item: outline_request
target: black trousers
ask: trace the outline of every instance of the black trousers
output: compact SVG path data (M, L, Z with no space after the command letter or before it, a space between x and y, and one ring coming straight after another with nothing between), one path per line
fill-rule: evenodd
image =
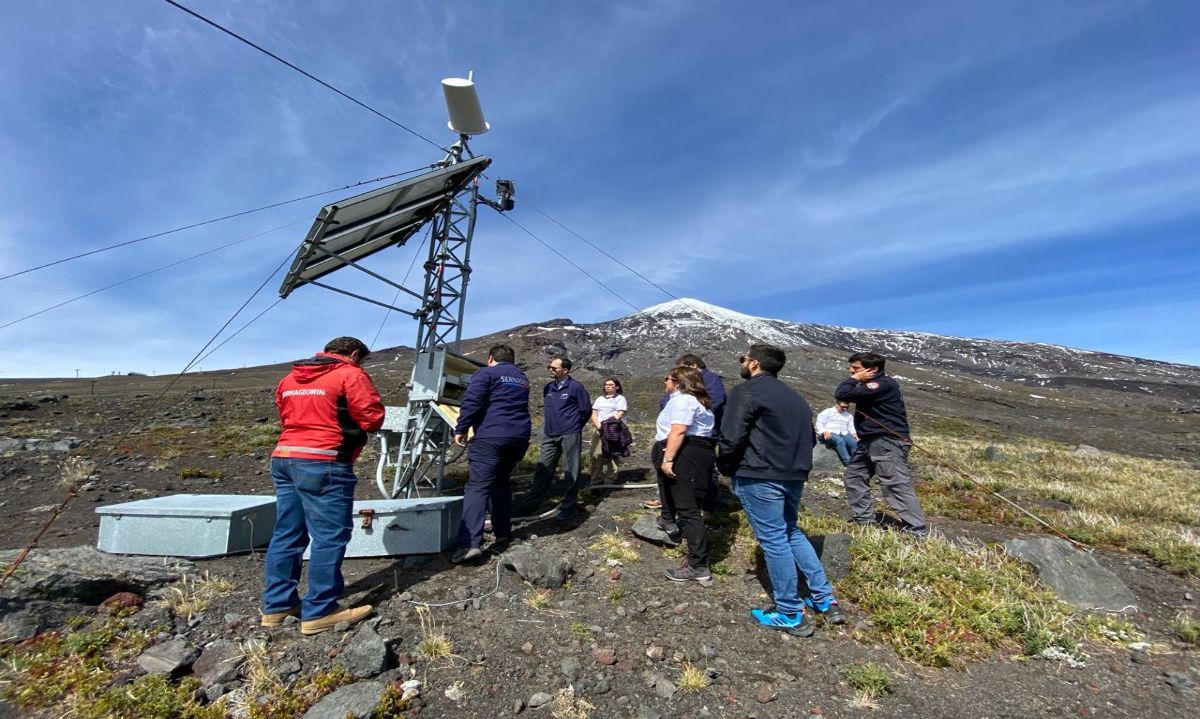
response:
M707 532L701 509L710 491L712 474L715 461L715 443L712 438L687 436L675 456L673 466L675 477L670 477L662 472L662 460L664 455L665 441L656 442L652 450L652 463L656 470L663 503L661 514L664 519L677 522L681 533L687 544L687 564L692 567L707 566L709 559Z

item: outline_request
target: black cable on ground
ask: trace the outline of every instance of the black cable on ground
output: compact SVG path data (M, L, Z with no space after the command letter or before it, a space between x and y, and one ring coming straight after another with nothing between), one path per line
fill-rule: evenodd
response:
M232 37L326 88L416 137L445 152L449 152L448 149L391 117L336 87L233 31L173 0L162 0L166 3Z
M0 281L99 253L211 224L287 205L344 190L409 175L429 169L428 166L357 182L291 199L198 222L110 245L24 269L0 277Z

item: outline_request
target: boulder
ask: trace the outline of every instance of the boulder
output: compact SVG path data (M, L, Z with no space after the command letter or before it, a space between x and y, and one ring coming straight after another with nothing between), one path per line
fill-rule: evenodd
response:
M222 640L213 643L204 648L199 657L192 663L192 671L204 690L219 684L227 684L237 678L244 656L244 652L239 645L231 641Z
M0 593L0 628L6 637L27 638L43 630L59 626L71 615L91 614L97 605L116 594L126 592L144 596L151 590L180 578L193 570L194 564L185 560L173 560L168 563L157 557L135 557L105 554L89 546L59 549L36 549L27 556L18 570ZM16 557L17 551L0 552L0 561L7 565Z
M304 714L304 719L346 719L350 716L354 719L366 719L372 716L375 708L386 687L382 682L364 681L342 687L321 699Z
M1080 444L1071 453L1072 455L1082 457L1093 458L1102 456L1103 452L1096 447Z
M671 547L678 546L679 542L676 541L669 535L658 528L656 522L657 516L647 514L640 517L635 521L631 528L634 535L642 539L658 545Z
M818 442L814 446L811 473L840 476L844 471L844 467L841 462L835 451L829 449Z
M562 587L573 570L572 565L566 558L538 550L529 545L520 545L505 552L500 559L503 565L512 569L524 580L535 586L547 588L557 588Z
M849 576L851 560L850 548L854 540L849 534L837 534L821 535L808 537L819 557L824 568L827 576L831 582L836 582Z
M337 663L345 667L350 674L359 678L373 677L383 672L388 668L390 656L387 643L370 625L364 625L358 631L337 658Z
M199 655L199 651L188 640L176 638L148 648L137 658L137 664L145 671L150 674L160 674L175 675L179 674L192 665Z
M989 446L985 449L984 454L986 459L991 462L1001 463L1011 461L1012 457L998 447L994 446Z
M1136 606L1136 599L1123 582L1110 571L1100 566L1092 555L1077 549L1064 539L1042 537L1010 540L1004 543L1005 552L1033 565L1041 581L1048 586L1064 601L1084 610L1124 611Z

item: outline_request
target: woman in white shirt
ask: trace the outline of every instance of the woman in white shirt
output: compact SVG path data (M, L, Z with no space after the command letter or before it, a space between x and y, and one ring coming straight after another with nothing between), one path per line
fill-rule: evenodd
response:
M710 399L699 371L695 368L680 366L671 370L663 380L670 399L657 417L655 442L652 452L652 463L657 471L663 505L658 527L676 539L681 533L687 544L687 559L682 566L667 570L666 577L673 581L707 580L711 578L706 530L701 509L702 504L709 487L715 460L715 442L712 435L715 422Z
M615 478L619 471L619 457L614 455L605 459L603 452L602 426L605 421L611 419L622 421L627 411L627 403L621 383L614 377L604 379L604 394L593 402L591 422L595 430L591 447L591 464L590 479L594 484L607 468Z

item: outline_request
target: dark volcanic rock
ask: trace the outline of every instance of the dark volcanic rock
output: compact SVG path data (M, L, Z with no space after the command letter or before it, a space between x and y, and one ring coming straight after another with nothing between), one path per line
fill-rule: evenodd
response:
M656 524L656 516L647 514L638 518L631 527L631 531L640 538L655 544L671 547L678 546L679 543L672 539L671 536L659 529Z
M199 650L185 639L173 639L166 642L147 648L137 659L137 664L146 672L152 674L165 674L172 675L180 673L191 665L199 655Z
M535 586L547 588L561 588L573 570L571 563L567 559L534 548L528 545L520 545L504 553L501 558L504 566L511 568L524 580Z
M319 701L304 714L304 719L346 719L350 717L357 719L365 719L371 716L378 701L386 686L380 682L368 681L345 686L326 696Z
M223 640L211 644L204 648L199 657L192 665L192 672L205 690L212 686L219 684L227 684L237 678L244 655L239 645L233 642Z
M1006 552L1033 565L1041 581L1054 590L1061 599L1082 609L1099 609L1109 611L1122 611L1136 606L1136 599L1124 583L1111 572L1099 565L1091 555L1076 549L1067 541L1056 538L1011 539L1003 544Z
M364 625L355 635L346 647L337 657L337 663L345 667L353 676L361 678L376 676L387 669L390 655L386 641L369 625Z

